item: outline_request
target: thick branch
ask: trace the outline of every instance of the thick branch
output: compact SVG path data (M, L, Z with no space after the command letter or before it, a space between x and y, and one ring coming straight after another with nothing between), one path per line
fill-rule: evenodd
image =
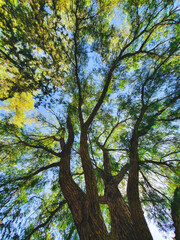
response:
M114 62L112 64L107 75L107 78L106 78L104 87L100 97L97 103L94 108L89 117L85 123L86 128L88 128L90 124L91 124L99 109L103 102L109 87L109 83L110 84L113 73L116 67L118 62L119 62L119 58L120 57L116 58Z
M127 172L129 168L129 164L125 164L121 169L119 173L115 176L113 177L116 184L118 185L123 179Z
M70 159L71 151L74 140L74 132L73 127L71 121L70 115L68 113L67 120L68 137L66 144L64 141L64 139L61 139L62 154L61 155L61 161L60 166L61 164L61 170L65 171L66 173L66 174L70 175Z
M107 150L104 146L104 143L102 146L97 140L96 142L99 147L100 147L103 152L103 162L105 174L111 175L111 168L110 170L111 163L108 151Z
M82 164L83 169L85 178L86 187L87 195L90 196L97 202L98 192L96 179L94 171L93 166L89 153L89 149L87 137L87 130L83 127L81 131L80 144L80 153Z
M73 125L72 125L70 116L68 113L67 122L68 135L68 139L66 145L68 146L68 150L70 150L72 147L74 140L74 134Z

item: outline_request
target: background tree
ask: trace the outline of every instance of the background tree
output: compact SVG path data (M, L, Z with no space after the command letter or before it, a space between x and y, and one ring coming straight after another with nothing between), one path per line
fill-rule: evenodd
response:
M179 153L178 131L179 115L179 73L178 64L179 42L178 27L179 19L177 3L172 1L148 1L70 0L65 1L47 0L2 0L0 14L0 34L1 86L0 95L2 102L1 122L0 126L1 166L0 175L1 239L55 239L61 236L65 239L97 239L148 240L152 238L144 216L144 212L157 223L162 230L172 228L171 212L178 235L179 224L177 208L179 183L178 177Z

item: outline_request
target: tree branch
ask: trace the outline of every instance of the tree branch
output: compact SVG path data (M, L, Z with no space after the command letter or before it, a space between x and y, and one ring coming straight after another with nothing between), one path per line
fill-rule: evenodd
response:
M106 139L105 140L103 146L105 146L108 140L116 128L121 124L125 122L131 118L128 118L120 122L117 122L115 126L114 125Z
M149 163L150 163L158 165L163 165L169 167L172 171L173 169L171 168L175 168L166 162L161 162L150 160L148 160L144 162Z
M112 77L114 71L120 61L128 57L134 56L141 53L144 53L160 57L157 53L151 52L151 50L148 51L142 50L145 44L140 47L139 50L132 53L127 53L123 55L124 51L136 40L145 33L147 29L149 24L150 24L150 19L149 21L145 29L144 29L128 43L121 51L118 57L113 61L111 65L108 73L106 78L104 87L100 97L97 103L94 108L89 117L85 123L86 127L88 128L91 123L96 115L99 109L103 102L109 87ZM159 22L153 26L152 26L150 30L149 30L146 32L151 33L148 37L147 41L148 40L153 31L166 20L167 20L167 17L165 17Z
M43 146L35 145L27 142L23 140L16 134L13 134L20 140L18 141L26 146L34 148L41 149L45 150L45 151L50 153L55 156L60 157L61 157L61 152L58 153L53 150L48 148L49 147Z
M24 240L30 240L32 235L41 228L45 227L51 220L58 211L66 204L66 200L62 200L64 201L61 201L58 207L59 208L57 208L53 211L52 211L50 215L46 220L46 221L39 225L34 229L32 230L30 234L26 237L25 238Z
M165 121L169 122L173 121L180 120L180 117L176 117L172 118L164 119L163 118L156 120L159 121Z
M75 226L76 225L72 226L69 233L67 237L67 240L71 240L71 238L73 234L73 232L74 232L76 228Z
M27 180L31 178L39 173L43 171L54 167L58 167L60 163L61 162L55 162L53 163L48 165L40 168L34 172L29 174L29 175L13 179L12 179L7 182L0 185L0 187L4 186L12 182L17 181L23 180Z
M76 10L74 14L75 14L76 21L75 28L74 40L75 48L75 54L74 52L75 58L75 73L76 81L78 89L79 95L78 108L78 112L81 125L83 124L83 118L82 111L81 107L83 102L82 98L82 94L81 89L80 81L78 73L78 42L77 42L79 26L78 19L79 21L77 14L77 8L76 6Z
M122 167L120 171L117 175L113 177L115 182L116 182L117 185L122 181L129 168L129 164L128 163L126 164Z
M105 149L108 151L128 151L128 149L127 149L123 148L125 149L121 148L116 148L118 149L110 148Z
M110 68L106 78L104 87L100 97L98 100L98 101L95 106L86 122L84 123L86 124L84 124L86 128L88 128L90 124L91 124L99 109L103 102L109 87L109 83L110 84L113 73L116 67L118 62L119 62L119 58L120 57L116 58L114 62L112 64Z
M142 171L140 171L141 174L148 186L153 189L153 190L157 192L169 201L171 200L165 195L161 192L153 187L148 180L145 175L144 175Z

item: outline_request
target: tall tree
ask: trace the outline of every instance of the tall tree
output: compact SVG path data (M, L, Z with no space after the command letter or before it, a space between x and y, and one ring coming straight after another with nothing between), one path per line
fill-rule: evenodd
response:
M179 110L178 106L180 97L178 58L179 45L179 19L177 3L170 0L163 1L155 0L138 1L134 0L111 1L107 0L68 0L64 1L50 0L0 0L0 37L1 84L0 97L2 105L0 128L1 165L0 174L1 239L59 239L61 235L62 239L137 240L151 240L152 236L148 227L144 214L155 221L162 230L173 227L173 219L177 235L179 230L179 217L176 211L178 200L177 189L179 189L178 173L179 161L179 147L178 136ZM172 207L172 220L170 215Z

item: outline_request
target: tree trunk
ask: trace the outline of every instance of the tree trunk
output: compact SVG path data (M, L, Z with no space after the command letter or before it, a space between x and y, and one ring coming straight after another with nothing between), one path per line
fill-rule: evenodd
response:
M67 143L65 143L63 139L61 142L62 153L61 156L59 176L59 181L63 195L65 198L71 211L79 236L81 240L104 240L108 239L108 233L100 209L98 198L97 188L95 177L93 174L93 169L91 165L91 160L88 154L87 150L87 140L85 139L81 144L81 156L83 160L85 176L86 188L87 193L85 194L75 182L71 176L70 167L70 160L71 150L74 138L73 129L69 116L67 120L68 132L69 134ZM90 171L90 177L88 174Z
M67 172L63 170L63 166L61 166L59 178L61 189L71 211L79 236L81 240L93 240L95 239L100 240L104 240L108 239L108 234L106 229L102 223L101 213L100 215L99 212L95 212L96 207L95 209L93 202L90 201L92 200L87 199L87 195L82 191Z
M152 240L151 234L149 238L147 225L142 212L141 205L138 205L138 187L134 189L129 188L129 199L131 214L123 199L121 194L118 189L117 184L113 180L113 178L108 178L105 182L105 194L107 198L107 203L109 207L111 219L111 234L108 234L101 212L99 202L97 184L88 150L87 137L86 131L81 134L80 151L82 163L85 179L86 193L84 193L72 178L70 168L70 160L71 150L74 138L73 129L70 118L68 116L67 123L69 136L66 144L62 138L61 143L62 152L60 164L59 181L63 195L67 202L75 223L79 236L81 240ZM130 174L129 183L131 183L134 188L138 183L138 172L137 167L133 168L138 164L133 165L134 157L131 161L132 170L130 168ZM135 185L131 182L135 175ZM136 231L134 225L136 225L138 230L136 236ZM135 198L133 199L130 197L134 194Z
M130 167L128 181L127 192L129 205L132 219L136 227L137 237L138 235L138 240L153 240L145 219L141 205L139 197L139 191L138 187L139 179L139 168L138 161L139 163L138 148L138 138L135 133L131 140L130 159Z
M111 219L111 239L116 240L116 239L121 240L139 240L136 236L135 229L134 230L133 222L131 218L130 212L118 188L113 182L109 182L106 186L106 187L107 205L108 203Z
M176 240L180 240L180 188L177 187L174 193L173 201L172 202L171 207L171 211L172 217L174 224L173 224L175 228L175 238Z

